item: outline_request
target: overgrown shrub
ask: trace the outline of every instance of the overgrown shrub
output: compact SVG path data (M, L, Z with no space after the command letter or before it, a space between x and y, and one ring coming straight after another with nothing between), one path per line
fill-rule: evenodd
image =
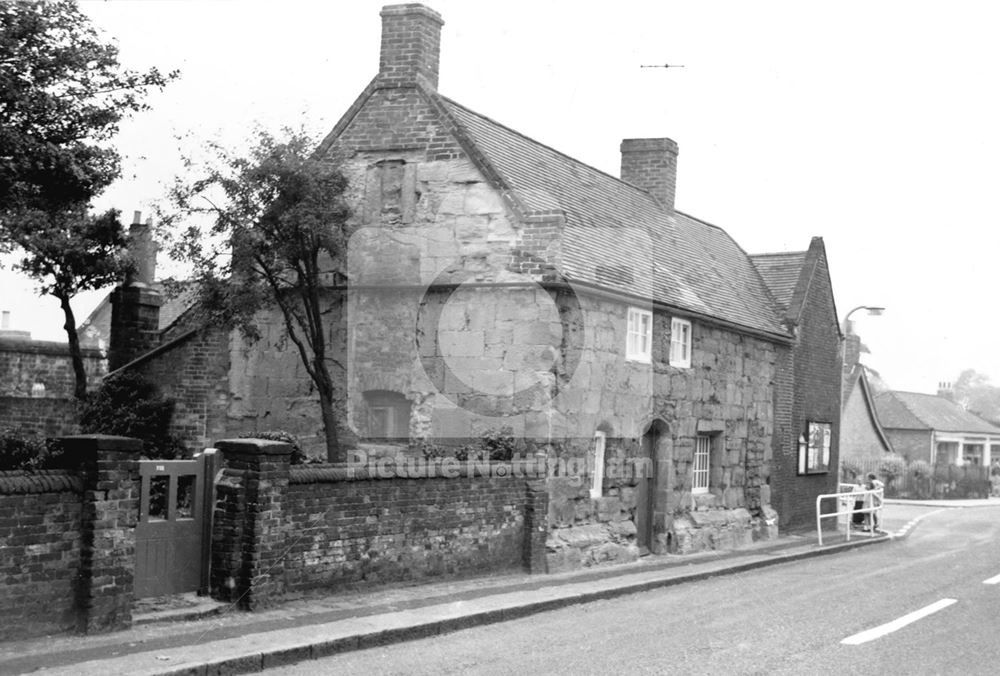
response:
M907 467L906 462L903 458L896 456L888 456L881 461L878 471L878 474L883 477L886 485L889 486L899 477L904 475Z
M242 433L239 438L252 438L289 443L293 448L290 461L293 465L306 463L309 460L307 454L303 451L299 440L295 435L283 430L267 430Z
M515 437L511 427L503 427L498 430L489 430L483 433L481 438L483 450L487 459L494 461L510 461L515 454L522 454L525 449L523 439Z
M843 459L841 462L841 480L846 483L852 483L856 481L863 471L860 465L856 461L849 459Z
M425 440L420 442L419 448L425 459L429 460L448 457L463 462L468 460L479 461L483 460L509 462L516 455L525 455L526 445L524 440L514 435L512 428L506 426L498 429L491 429L484 432L481 436L479 442L452 448L438 446L431 442Z
M48 469L64 466L64 455L61 443L56 439L46 439L37 435L25 433L18 429L8 429L0 430L0 471Z
M108 376L97 391L90 395L82 408L81 417L81 430L85 433L99 433L137 438L143 441L143 454L150 458L172 459L188 455L183 445L169 430L175 407L174 400L163 397L156 385L135 372L125 371Z
M918 479L925 479L931 477L933 474L933 467L929 462L922 460L915 460L910 465L910 471L913 476Z

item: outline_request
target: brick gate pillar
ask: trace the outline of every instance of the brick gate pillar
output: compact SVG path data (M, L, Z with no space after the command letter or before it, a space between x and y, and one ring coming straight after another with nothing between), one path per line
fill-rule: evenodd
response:
M266 605L284 592L284 556L289 527L283 517L283 504L289 481L292 446L286 443L257 439L220 440L214 445L223 455L223 473L216 487L218 509L213 526L212 549L212 595L253 611Z
M83 484L83 503L81 513L81 558L75 593L78 629L85 634L128 628L131 624L135 563L135 528L138 518L140 495L139 459L143 443L137 439L96 434L60 437L68 459L79 468Z
M526 484L526 497L524 527L525 534L524 551L524 566L527 572L534 574L547 573L546 543L548 532L548 490L545 480L528 480Z

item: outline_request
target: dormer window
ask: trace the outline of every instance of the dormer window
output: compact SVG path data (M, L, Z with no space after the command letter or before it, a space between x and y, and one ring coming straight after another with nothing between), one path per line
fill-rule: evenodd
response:
M631 361L651 362L652 330L652 312L630 306L627 317L627 335L626 358Z

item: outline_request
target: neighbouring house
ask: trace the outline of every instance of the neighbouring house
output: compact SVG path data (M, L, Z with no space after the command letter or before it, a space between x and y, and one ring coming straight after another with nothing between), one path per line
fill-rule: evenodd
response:
M383 7L380 70L317 150L343 159L353 211L344 263L348 285L330 289L330 331L348 387L347 417L365 452L446 455L486 435L510 432L532 458L547 457L545 532L548 569L553 571L657 553L736 548L777 534L779 524L801 524L818 494L836 482L840 390L839 334L822 240L797 257L786 289L774 275L769 255L751 259L724 230L674 209L678 145L668 138L622 140L620 178L601 172L441 95L437 90L442 18L424 5ZM319 450L322 427L316 399L295 351L286 344L278 314L260 316L261 341L246 346L237 334L197 326L190 311L162 329L160 293L138 280L115 291L110 333L111 368L139 369L178 402L178 431L196 446L255 430L286 428Z
M0 333L0 427L18 430L23 433L45 436L56 436L78 432L77 403L74 394L76 380L67 342L32 340L30 332L12 329L10 314L4 310ZM82 347L82 354L89 387L93 387L106 373L105 354L96 348Z
M880 421L875 401L875 394L869 379L868 371L862 364L856 364L850 371L845 373L840 431L840 461L877 460L895 451Z
M129 243L130 253L136 265L135 280L145 285L159 296L161 304L157 314L157 330L161 333L168 330L195 301L188 286L182 283L175 289L168 289L165 283L156 279L156 266L158 245L155 240L151 218L143 222L140 211L134 211L133 221L129 228ZM109 293L96 306L78 328L81 345L107 351L111 341L112 307L112 297Z
M877 395L875 399L879 418L883 428L895 451L909 461L922 460L935 465L971 465L989 467L993 459L1000 457L1000 428L967 411L954 401L952 390L943 383L936 395L910 392L890 391Z
M842 407L840 432L840 460L845 461L877 460L888 454L894 454L894 449L880 422L875 402L876 388L885 388L877 374L860 362L860 355L867 352L851 322L847 322L843 344L844 364L844 373L842 381Z
M806 251L759 254L751 257L772 294L784 321L794 337L791 351L782 352L783 361L779 363L775 393L776 428L771 491L773 504L782 518L782 526L793 529L815 525L816 496L837 491L841 442L840 379L842 368L840 353L841 336L825 248L822 238L814 237Z

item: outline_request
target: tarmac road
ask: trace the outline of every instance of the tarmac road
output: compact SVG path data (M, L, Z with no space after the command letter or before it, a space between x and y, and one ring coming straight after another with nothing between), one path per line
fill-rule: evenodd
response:
M267 671L271 674L294 675L338 673L393 674L628 673L733 674L1000 674L1000 511L994 507L935 510L910 508L928 515L907 539L844 552L543 613L517 620L391 646L360 651Z

